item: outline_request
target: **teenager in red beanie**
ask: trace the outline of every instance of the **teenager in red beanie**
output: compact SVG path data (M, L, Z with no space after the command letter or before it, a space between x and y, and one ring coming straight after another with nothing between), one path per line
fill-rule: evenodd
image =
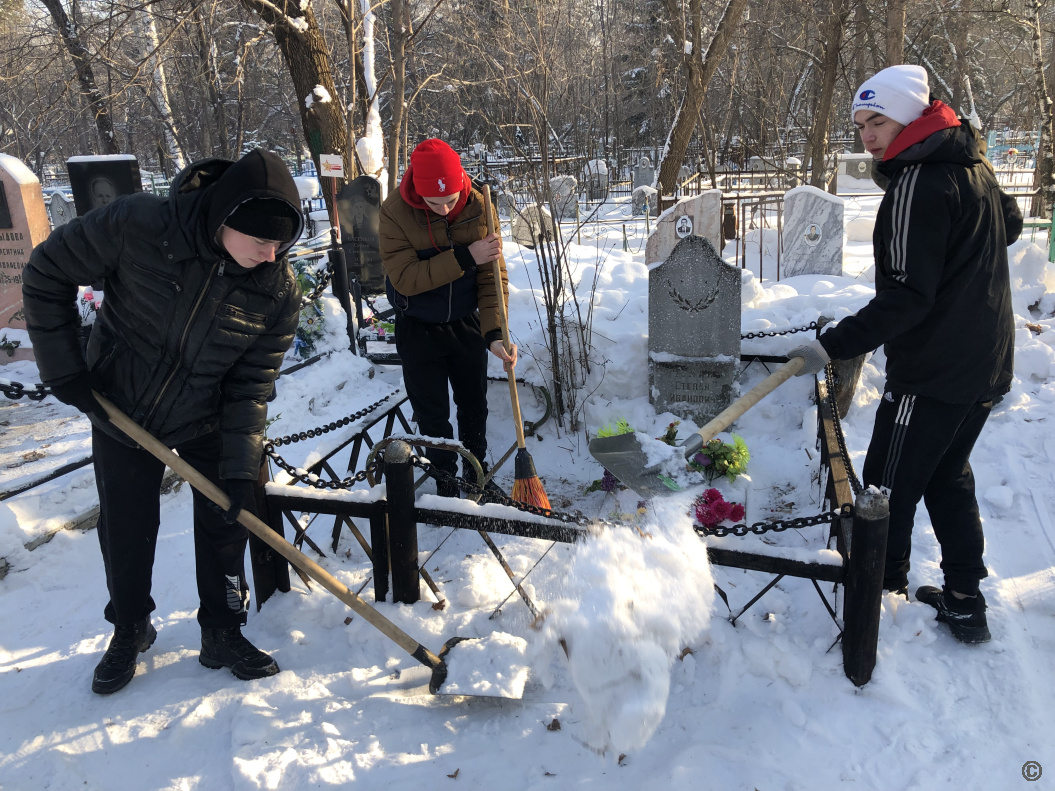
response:
M387 295L396 312L396 346L402 362L405 386L422 435L452 439L448 383L455 402L459 441L485 465L487 405L486 390L487 350L503 361L508 370L516 364L516 347L507 355L502 342L498 301L506 291L506 271L501 265L502 292L495 283L492 262L498 258L502 242L497 234L488 234L482 194L473 188L457 154L446 142L430 138L416 146L398 189L380 207L380 251L385 272ZM430 459L440 469L453 475L458 471L455 452L430 450ZM446 496L458 496L457 486L440 481L437 492Z

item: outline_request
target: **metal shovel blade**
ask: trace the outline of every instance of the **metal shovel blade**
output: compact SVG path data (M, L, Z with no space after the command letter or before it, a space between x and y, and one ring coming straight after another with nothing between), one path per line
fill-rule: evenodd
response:
M668 494L680 488L668 477L662 474L658 465L648 467L648 457L635 433L628 433L619 435L604 437L596 437L590 440L588 448L591 455L616 478L627 487L642 495L651 496Z
M680 488L675 482L661 473L659 465L648 466L648 457L639 440L634 432L615 436L594 438L589 441L589 453L623 484L640 494L651 496L667 494ZM768 376L747 393L735 401L705 425L692 434L680 447L684 449L685 458L690 458L719 433L724 430L764 397L793 376L802 368L804 362L801 357L794 357L786 364Z

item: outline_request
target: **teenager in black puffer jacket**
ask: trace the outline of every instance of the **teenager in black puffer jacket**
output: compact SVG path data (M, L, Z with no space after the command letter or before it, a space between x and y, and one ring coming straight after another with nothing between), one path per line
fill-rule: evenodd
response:
M257 149L236 162L213 159L191 165L174 178L168 199L144 193L124 196L55 230L32 254L23 277L24 311L41 377L56 397L81 409L93 422L93 454L101 509L98 528L110 599L103 613L116 632L93 677L93 690L104 695L121 688L134 677L136 657L153 643L151 577L159 524L159 492L164 466L114 427L90 391L96 390L216 484L226 489L233 505L222 515L201 495L194 493L194 535L202 642L201 663L209 667L230 667L239 678L257 678L278 673L277 663L241 636L249 599L243 570L247 531L235 519L240 508L251 508L260 467L267 406L283 356L292 343L299 316L301 294L285 255L303 229L297 187L283 162L275 154ZM77 340L76 287L103 280L105 297L83 357Z
M884 345L887 381L863 471L863 482L888 493L891 513L883 587L907 595L911 535L917 503L924 499L941 550L945 590L923 585L916 598L933 606L961 642L984 642L990 638L979 581L988 575L983 560L984 540L969 457L996 398L1009 390L1013 377L1014 321L1010 292L1007 248L1021 233L1022 216L1015 201L1000 190L991 167L980 152L977 133L942 102L929 100L927 72L921 67L904 65L887 68L860 86L853 105L855 123L880 172L890 179L875 224L876 296L854 316L842 320L817 341L788 353L806 360L801 373L817 373L829 359L848 359Z

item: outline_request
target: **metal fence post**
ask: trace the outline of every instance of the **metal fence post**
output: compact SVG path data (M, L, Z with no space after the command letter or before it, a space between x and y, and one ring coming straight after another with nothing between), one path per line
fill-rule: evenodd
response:
M852 534L850 542L844 606L843 660L845 675L857 686L862 686L870 680L876 660L883 579L889 522L889 502L885 495L873 488L859 494L855 505Z
M411 463L412 448L402 440L395 440L385 449L385 476L387 492L388 538L393 600L402 603L416 603L420 598L417 528L415 513L413 467Z

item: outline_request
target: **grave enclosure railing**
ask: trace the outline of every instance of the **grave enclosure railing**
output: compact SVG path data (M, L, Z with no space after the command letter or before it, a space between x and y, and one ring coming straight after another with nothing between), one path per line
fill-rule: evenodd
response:
M375 599L383 602L391 591L394 602L413 603L421 600L420 580L424 580L442 603L442 594L419 563L418 528L419 523L480 532L533 614L537 612L504 560L487 535L493 533L553 542L574 543L589 535L596 524L580 516L557 513L527 513L507 498L485 496L479 513L453 512L435 506L439 498L432 496L426 508L415 495L415 469L428 468L407 442L390 436L396 420L409 429L400 409L406 394L399 394L386 409L369 415L353 425L307 470L296 470L291 482L330 475L330 489L341 488L331 461L338 451L351 446L349 471L356 467L363 446L376 447L368 432L385 420L385 453L372 455L367 468L355 474L354 480L386 481L385 496L377 488L326 494L313 489L272 482L261 488L266 495L260 505L272 529L283 535L286 520L295 528L295 543L306 543L320 555L325 553L306 534L316 515L334 516L330 550L335 552L342 527L348 527L371 563ZM858 687L869 681L875 665L888 515L885 496L868 491L855 496L850 482L856 480L846 458L837 413L825 382L820 382L817 391L819 436L827 518L805 522L830 521L828 544L834 542L840 563L825 559L805 560L747 551L729 545L730 540L707 541L709 558L716 565L777 575L734 617L733 621L786 575L811 580L841 630L844 672ZM288 565L261 542L251 547L258 606L276 590L290 591ZM840 621L817 583L843 585L843 617ZM466 481L458 481L464 491L482 493L482 488ZM604 529L635 529L627 525L604 523ZM369 541L354 521L367 521Z

